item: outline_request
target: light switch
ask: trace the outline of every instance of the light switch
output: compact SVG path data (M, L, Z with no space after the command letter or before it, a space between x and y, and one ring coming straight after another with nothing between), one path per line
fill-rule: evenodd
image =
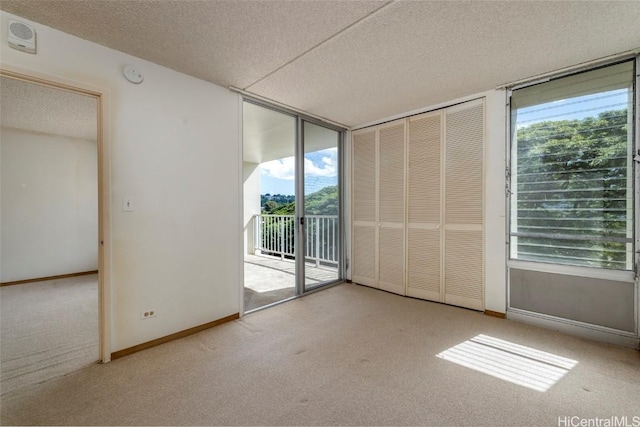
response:
M134 210L134 201L132 197L126 196L124 197L123 198L123 211L128 212L133 212Z

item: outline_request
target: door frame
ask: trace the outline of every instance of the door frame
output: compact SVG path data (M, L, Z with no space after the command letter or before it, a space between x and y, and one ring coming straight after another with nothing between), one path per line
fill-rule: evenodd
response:
M41 73L5 64L0 64L0 76L57 89L95 98L97 102L97 153L98 183L98 304L99 326L99 362L104 363L111 361L111 230L110 188L111 156L110 127L110 90L51 75Z
M325 122L298 114L297 119L296 134L297 138L296 146L296 237L300 243L296 245L296 260L303 260L296 264L296 295L304 295L344 281L346 277L345 271L346 259L345 243L343 237L345 233L345 214L344 195L345 181L344 166L345 162L343 158L346 129L331 125ZM300 219L306 217L304 211L306 203L305 188L305 173L304 158L305 134L304 130L305 122L337 132L337 151L338 159L337 172L338 180L337 184L338 190L338 240L338 264L337 268L338 276L336 280L325 282L307 289L305 274L306 268L306 239L305 226Z
M250 311L259 310L309 294L343 282L346 278L347 260L345 237L345 222L346 216L345 201L345 159L344 159L346 135L348 127L309 114L286 106L278 105L247 92L234 88L230 89L239 94L239 111L240 117L239 124L240 146L239 150L241 166L242 166L244 146L243 131L243 106L246 102L284 114L288 115L296 119L294 158L295 158L295 179L296 207L294 234L296 260L295 269L295 296ZM304 242L299 242L302 237L299 211L304 208L304 122L324 127L339 132L338 149L339 237L338 241L340 245L339 264L338 268L339 278L335 281L320 285L305 291L304 268ZM240 316L244 316L245 312L244 301L244 249L241 248L239 253L241 270L239 296ZM243 241L244 195L242 173L242 167L240 167L239 179L240 183L240 236ZM299 193L303 197L298 197Z

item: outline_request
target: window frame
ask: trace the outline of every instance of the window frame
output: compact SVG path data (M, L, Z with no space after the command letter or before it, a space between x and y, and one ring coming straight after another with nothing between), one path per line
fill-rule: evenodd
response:
M507 270L511 267L524 269L528 270L613 280L632 281L636 280L638 273L640 245L640 185L639 181L640 145L639 137L640 121L640 76L639 71L640 55L633 54L620 57L605 63L579 68L540 79L506 87L506 107L505 111L506 137L505 163L506 221L506 254ZM620 64L626 62L633 62L632 99L632 116L629 124L632 126L631 137L632 159L631 163L632 185L631 190L633 214L632 223L632 263L631 270L611 269L595 266L584 266L533 260L525 260L512 258L512 234L511 230L513 203L515 194L512 184L511 174L517 169L517 165L513 164L512 152L513 148L512 121L512 96L514 91L533 86Z

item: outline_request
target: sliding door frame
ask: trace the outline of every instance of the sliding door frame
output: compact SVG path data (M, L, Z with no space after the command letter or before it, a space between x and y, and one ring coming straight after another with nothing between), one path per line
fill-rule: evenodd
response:
M294 155L295 159L295 221L296 225L294 229L295 255L295 296L260 308L264 308L324 289L343 282L346 278L346 266L345 211L344 197L345 180L344 153L345 136L348 128L319 118L311 116L299 111L275 104L243 92L239 91L241 95L241 105L246 102L296 118L296 135ZM337 241L339 245L338 278L334 281L321 284L309 290L305 289L305 232L301 220L304 216L304 204L305 200L304 191L304 123L309 123L338 132L338 197L339 237ZM241 284L241 293L244 288L244 278ZM244 205L244 191L240 201ZM241 215L244 210L240 208ZM242 122L239 127L242 129Z
M300 251L296 256L302 260L299 274L300 280L295 283L299 287L299 295L307 294L333 284L342 283L345 279L346 261L344 237L345 233L344 194L344 161L343 157L346 129L331 125L320 120L298 115L297 133L298 137L297 143L296 162L297 187L296 192L302 196L296 198L296 213L302 213L296 217L298 232L301 237ZM336 242L338 246L338 277L334 280L322 283L309 289L306 285L305 275L306 235L304 225L300 219L306 216L304 214L306 197L304 193L305 187L304 150L305 142L304 137L305 133L304 128L305 122L337 132L338 168L337 172L338 180L338 238Z
M296 116L295 172L295 233L295 254L296 270L295 286L296 296L301 296L304 292L305 273L306 237L304 230L304 219L305 215L304 210L305 207L304 192L305 185L304 180L304 121L300 116Z

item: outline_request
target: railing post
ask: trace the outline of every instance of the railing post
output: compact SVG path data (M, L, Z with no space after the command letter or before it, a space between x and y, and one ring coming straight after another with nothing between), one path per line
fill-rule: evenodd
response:
M315 261L315 266L319 267L323 261L332 264L337 264L338 246L338 239L336 235L338 229L337 222L339 217L326 215L311 215L306 217L305 225L303 231L305 237L304 260ZM256 238L254 244L257 251L274 256L279 256L283 261L288 256L295 256L295 252L290 252L293 248L292 235L295 225L295 217L291 215L283 215L255 214L256 225L254 231Z
M269 216L264 218L264 232L265 230L264 247L266 251L266 252L270 252L272 249L273 244L272 244L271 240L273 239L273 220L274 219Z
M320 251L320 218L315 218L315 226L316 230L315 234L316 246L315 254L316 262L316 267L319 267L320 254L319 249Z
M284 221L282 216L280 216L279 218L278 216L280 227L280 247L281 259L284 260L285 247L284 244L285 240L284 235L284 231L285 227L284 226Z
M336 245L337 240L336 237L336 223L337 219L336 218L332 218L332 234L331 232L332 238L332 256L331 260L337 262L336 251Z
M253 218L254 219L253 228L253 254L255 255L258 250L260 250L261 244L261 235L260 230L261 232L260 216L256 214Z

